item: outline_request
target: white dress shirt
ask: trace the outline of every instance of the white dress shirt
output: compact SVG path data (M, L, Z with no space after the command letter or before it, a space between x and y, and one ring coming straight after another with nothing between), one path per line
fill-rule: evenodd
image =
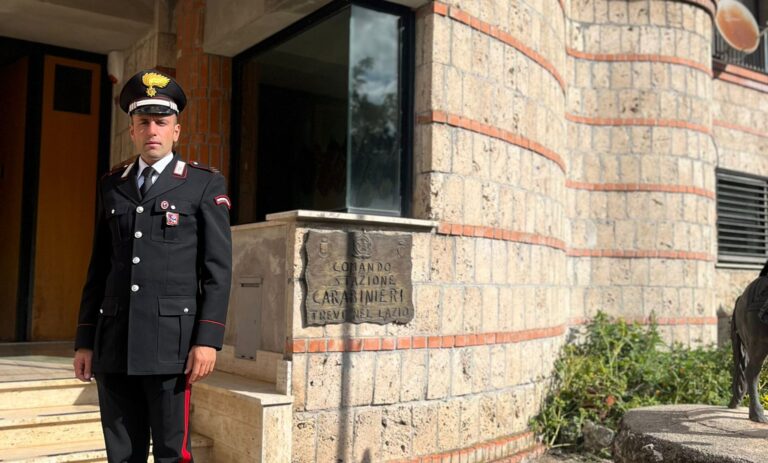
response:
M173 157L173 152L169 152L168 154L161 159L157 161L151 166L156 171L152 175L151 181L153 185L155 181L156 181L160 174L168 165L172 161ZM137 186L140 190L143 183L142 171L149 166L141 157L138 158L139 165L137 175Z

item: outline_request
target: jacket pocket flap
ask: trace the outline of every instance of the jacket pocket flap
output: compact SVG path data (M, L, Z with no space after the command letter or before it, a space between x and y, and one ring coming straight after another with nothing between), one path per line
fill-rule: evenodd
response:
M99 311L100 315L105 316L116 316L119 310L119 298L105 298L102 303Z
M105 213L107 218L122 215L130 211L136 207L129 204L119 204L117 205L107 205L105 208Z
M193 297L159 297L159 314L162 316L171 316L196 315L196 299Z
M192 205L189 201L178 200L174 200L158 198L155 202L153 212L158 213L175 212L184 215L190 215L194 213Z

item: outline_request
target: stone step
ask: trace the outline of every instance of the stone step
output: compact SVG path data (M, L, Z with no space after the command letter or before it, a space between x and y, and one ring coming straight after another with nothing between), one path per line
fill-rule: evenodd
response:
M0 413L0 449L8 449L76 441L85 441L102 438L99 410L97 405L68 405L62 406L7 410Z
M48 380L14 381L0 382L0 411L28 408L51 407L65 405L77 405L98 404L98 398L95 382L85 383L75 379L54 379Z
M192 429L212 438L216 442L213 450L216 461L227 462L285 463L291 462L292 430L292 396L276 392L274 384L217 371L203 381L192 386L192 413L190 419Z
M99 438L85 441L40 445L33 447L10 449L0 449L0 462L31 463L64 463L85 462L94 463L107 461L103 440ZM192 440L193 454L196 463L213 463L212 452L213 441L206 437L192 433ZM150 453L148 463L155 461Z

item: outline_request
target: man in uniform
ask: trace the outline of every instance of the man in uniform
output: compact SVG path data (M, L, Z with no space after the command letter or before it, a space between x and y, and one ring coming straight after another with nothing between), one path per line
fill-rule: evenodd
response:
M75 345L74 374L83 381L97 380L102 423L109 462L146 462L151 432L155 462L192 462L189 426L190 384L206 377L214 368L216 353L222 346L231 280L231 239L229 221L230 204L222 174L201 165L182 161L172 149L180 134L179 115L187 102L183 90L171 77L152 69L135 74L125 85L120 96L120 107L131 116L130 135L138 155L105 175L98 184L97 217L91 261L83 291Z

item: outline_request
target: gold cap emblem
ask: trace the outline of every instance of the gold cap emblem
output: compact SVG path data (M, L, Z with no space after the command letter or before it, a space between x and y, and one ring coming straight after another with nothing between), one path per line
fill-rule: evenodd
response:
M147 88L146 95L150 97L154 97L157 92L155 87L160 88L165 88L171 80L167 77L156 73L147 73L142 76L142 82Z

